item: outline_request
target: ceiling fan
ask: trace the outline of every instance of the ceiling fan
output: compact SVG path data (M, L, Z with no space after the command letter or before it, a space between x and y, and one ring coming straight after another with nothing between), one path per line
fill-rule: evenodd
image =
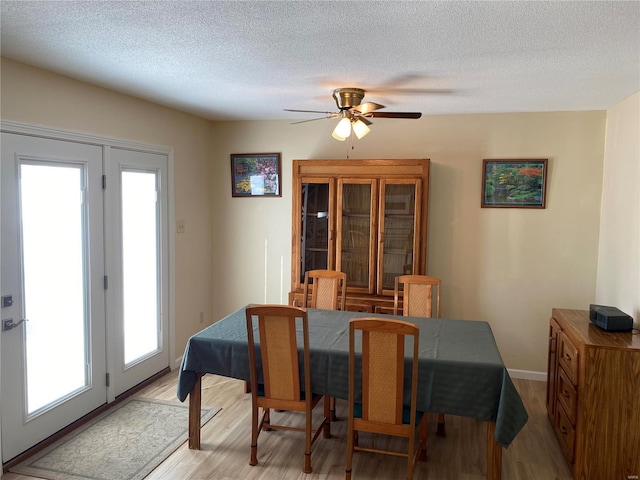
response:
M417 119L421 117L421 112L381 112L380 110L386 106L372 102L361 103L365 94L365 89L349 87L348 88L338 88L333 91L333 97L340 111L334 112L307 110L285 109L284 111L310 113L320 113L327 116L296 122L293 123L301 123L328 118L341 118L331 135L338 140L344 141L350 136L352 131L359 140L370 131L369 127L372 123L370 118L392 118Z

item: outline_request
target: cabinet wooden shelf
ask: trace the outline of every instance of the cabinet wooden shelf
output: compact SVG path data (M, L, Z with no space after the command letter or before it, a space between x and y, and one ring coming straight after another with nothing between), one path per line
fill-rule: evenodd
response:
M618 479L624 480L640 478L640 335L629 332L607 332L589 322L589 311L553 309L550 321L548 358L547 411L562 452L571 466L575 480Z
M293 160L292 257L291 290L288 303L295 305L302 304L302 287L306 271L316 269L336 269L347 274L347 309L377 313L391 313L393 309L393 292L395 276L406 274L422 274L426 272L429 159L400 160Z

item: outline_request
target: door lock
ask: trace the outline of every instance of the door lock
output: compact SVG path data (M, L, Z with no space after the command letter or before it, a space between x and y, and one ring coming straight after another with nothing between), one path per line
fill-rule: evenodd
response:
M13 302L13 300L12 295L1 296L1 308L4 308L12 306Z

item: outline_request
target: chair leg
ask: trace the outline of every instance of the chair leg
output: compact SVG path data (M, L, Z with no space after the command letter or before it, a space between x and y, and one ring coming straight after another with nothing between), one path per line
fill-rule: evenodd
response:
M331 414L331 400L335 401L335 398L331 397L323 396L323 406L324 410L323 417L324 415L323 424L324 422L323 429L323 438L331 438L331 423L332 419Z
M310 473L312 472L311 461L311 453L309 452L310 453L305 452L303 473Z
M271 431L270 424L270 409L265 409L262 424L262 428L266 431Z
M426 412L425 412L419 426L419 442L418 461L427 461L427 427L428 417Z
M257 456L257 440L259 432L258 429L258 407L253 405L252 410L252 432L250 450L250 459L249 464L253 466L258 465Z
M352 466L352 459L354 448L354 431L351 425L349 425L347 435L347 454L345 476L345 480L351 480ZM351 424L351 420L349 423Z
M338 421L339 419L336 414L336 398L331 396L330 401L331 401L330 412L331 412L330 417L331 421Z
M303 473L312 473L311 460L311 455L312 433L312 410L308 408L306 412L305 440L305 445L304 462Z
M445 424L445 418L444 414L440 413L439 415L438 413L437 427L436 434L437 436L446 437Z
M413 474L413 470L415 462L414 454L415 448L415 429L413 433L409 438L408 441L407 464L407 480L412 480Z

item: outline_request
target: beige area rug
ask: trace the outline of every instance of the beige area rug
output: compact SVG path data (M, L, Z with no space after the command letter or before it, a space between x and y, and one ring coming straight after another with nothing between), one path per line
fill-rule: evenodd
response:
M129 399L103 413L94 419L53 444L10 470L12 472L53 480L141 480L187 440L188 432L188 404L171 403L137 397ZM202 426L221 409L204 407L202 411Z

